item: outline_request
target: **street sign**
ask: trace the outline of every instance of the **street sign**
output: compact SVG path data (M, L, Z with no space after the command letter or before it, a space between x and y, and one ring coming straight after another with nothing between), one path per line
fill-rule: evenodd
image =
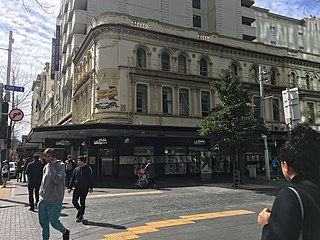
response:
M16 109L12 109L9 113L9 118L13 121L19 121L23 119L24 115L23 111L21 109L15 108Z
M15 86L9 85L4 85L4 89L8 91L25 92L24 91L24 87Z

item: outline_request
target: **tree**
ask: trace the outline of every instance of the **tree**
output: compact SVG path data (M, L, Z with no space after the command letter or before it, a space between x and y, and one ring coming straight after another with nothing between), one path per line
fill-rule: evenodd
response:
M217 104L212 110L209 115L201 124L199 132L200 135L209 137L215 148L227 151L233 156L233 169L242 170L243 175L243 164L239 163L239 150L244 148L253 144L257 144L257 139L261 137L262 134L266 134L267 129L262 118L255 115L254 110L251 105L250 96L249 92L244 86L239 77L232 76L230 70L221 70L219 79L211 81L211 91L217 91L221 103Z
M38 0L34 0L35 3L45 12L49 14L48 10L51 8L52 8L56 7L53 5L49 5L51 6L46 5L43 3L42 3ZM24 9L30 12L30 11L32 7L28 4L26 4L25 0L22 0L22 5Z

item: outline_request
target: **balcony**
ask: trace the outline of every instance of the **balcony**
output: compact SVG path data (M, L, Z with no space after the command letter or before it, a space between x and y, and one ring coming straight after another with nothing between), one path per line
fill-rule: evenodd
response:
M87 24L87 11L81 10L75 10L73 13L72 22L72 26L71 33L73 34L80 33L84 34L86 30Z
M242 25L243 33L243 39L246 40L251 41L255 39L256 39L256 28L252 26L246 25Z
M241 0L241 5L244 6L248 7L252 6L255 2L254 0Z
M255 17L254 10L250 8L242 6L241 8L242 10L242 23L246 25L249 25L255 21Z

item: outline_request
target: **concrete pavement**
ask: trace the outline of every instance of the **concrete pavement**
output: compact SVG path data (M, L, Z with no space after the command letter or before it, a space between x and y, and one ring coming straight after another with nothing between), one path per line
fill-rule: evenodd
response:
M230 227L241 220L241 230L253 228L255 231L251 239L255 239L259 231L255 223L258 207L253 203L253 209L245 209L245 205L235 207L234 203L222 206L241 191L248 195L247 199L263 195L260 199L268 199L267 204L271 204L274 196L279 189L288 185L285 181L273 182L266 182L263 177L255 180L248 180L236 190L231 187L232 183L226 179L216 179L215 183L204 184L194 179L186 179L176 178L158 180L159 190L148 189L142 190L134 189L132 181L116 183L99 184L93 194L89 194L87 201L88 206L85 216L87 220L83 224L74 222L76 212L71 203L71 195L66 193L63 205L63 210L60 218L63 224L71 230L71 239L81 239L86 240L91 239L172 239L204 239L204 235L211 239L223 238L227 233L228 238L223 239L233 239L232 232L240 229L236 226ZM6 240L25 239L41 239L41 229L38 222L37 212L29 212L27 187L25 183L17 183L13 178L6 189L0 189L0 239ZM233 195L217 205L202 209L195 206L191 199L185 202L175 203L175 199L196 191L201 193L210 192L221 192L221 197L225 192ZM226 211L248 212L248 214L237 214L220 217L215 217L221 214L225 214ZM51 227L51 239L61 239L61 234ZM239 235L234 234L234 239L238 239ZM171 221L171 225L163 222ZM205 218L200 214L207 214ZM142 212L145 205L146 211ZM215 195L211 195L208 201ZM172 207L168 201L172 201ZM189 216L186 220L183 216ZM213 225L216 230L212 231ZM170 210L171 206L175 211ZM165 204L161 203L162 199ZM250 222L249 226L246 222Z

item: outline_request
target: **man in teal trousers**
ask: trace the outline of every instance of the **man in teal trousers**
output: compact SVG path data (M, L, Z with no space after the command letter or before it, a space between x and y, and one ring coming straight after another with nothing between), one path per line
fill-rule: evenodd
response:
M42 240L49 240L50 236L50 228L49 224L54 228L61 232L64 240L69 240L70 231L63 226L59 219L62 208L62 204L64 196L65 188L65 164L59 160L55 159L54 149L48 147L44 152L44 157L47 163L43 170L43 175L40 188L40 200L38 206L38 215L40 224L42 228Z

